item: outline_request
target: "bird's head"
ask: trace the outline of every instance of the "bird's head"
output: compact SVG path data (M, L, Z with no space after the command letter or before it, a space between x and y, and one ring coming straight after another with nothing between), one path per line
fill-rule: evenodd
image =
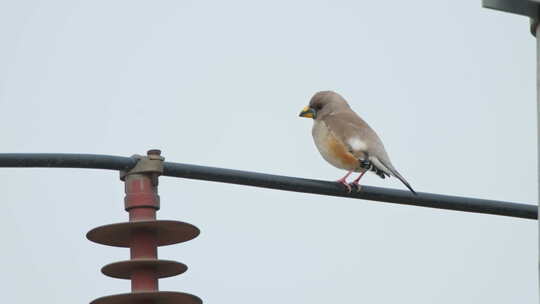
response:
M311 99L309 105L303 108L299 115L301 117L311 118L316 120L323 119L325 116L344 108L349 108L349 106L345 100L342 96L332 91L322 91L316 93Z

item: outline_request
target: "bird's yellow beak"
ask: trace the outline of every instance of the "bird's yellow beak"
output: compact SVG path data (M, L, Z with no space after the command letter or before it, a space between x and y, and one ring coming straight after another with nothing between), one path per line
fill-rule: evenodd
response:
M299 115L301 117L311 118L315 119L316 117L316 111L314 109L307 106L303 108Z

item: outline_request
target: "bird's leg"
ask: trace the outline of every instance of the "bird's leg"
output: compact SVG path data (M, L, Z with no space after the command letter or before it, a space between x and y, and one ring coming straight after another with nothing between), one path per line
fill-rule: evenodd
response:
M352 190L351 186L347 183L346 179L350 176L353 171L354 170L350 170L345 176L338 180L336 181L339 183L343 185L347 188L348 192L350 193Z
M373 168L373 165L369 159L369 155L365 152L364 153L364 159L359 159L359 167L363 169L364 169L364 171L360 173L360 175L349 185L357 187L357 192L359 192L361 188L359 184L360 179L361 179L366 172Z
M361 187L359 183L360 180L363 176L368 170L364 170L366 171L361 172L359 176L349 185L354 186L357 188L357 192L359 192L361 189Z

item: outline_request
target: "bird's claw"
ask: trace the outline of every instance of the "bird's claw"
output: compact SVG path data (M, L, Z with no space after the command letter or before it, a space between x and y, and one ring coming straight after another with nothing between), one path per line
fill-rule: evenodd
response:
M347 188L347 192L350 193L352 192L352 188L351 185L344 180L342 179L338 180L337 182L343 185Z
M356 192L360 192L362 188L362 186L358 183L353 182L348 185L352 188L356 188Z

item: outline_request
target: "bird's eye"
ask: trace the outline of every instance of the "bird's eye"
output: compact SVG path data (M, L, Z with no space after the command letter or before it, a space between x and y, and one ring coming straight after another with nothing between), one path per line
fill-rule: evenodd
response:
M315 104L315 109L317 110L321 110L322 109L322 105L321 104L317 104L316 106Z

